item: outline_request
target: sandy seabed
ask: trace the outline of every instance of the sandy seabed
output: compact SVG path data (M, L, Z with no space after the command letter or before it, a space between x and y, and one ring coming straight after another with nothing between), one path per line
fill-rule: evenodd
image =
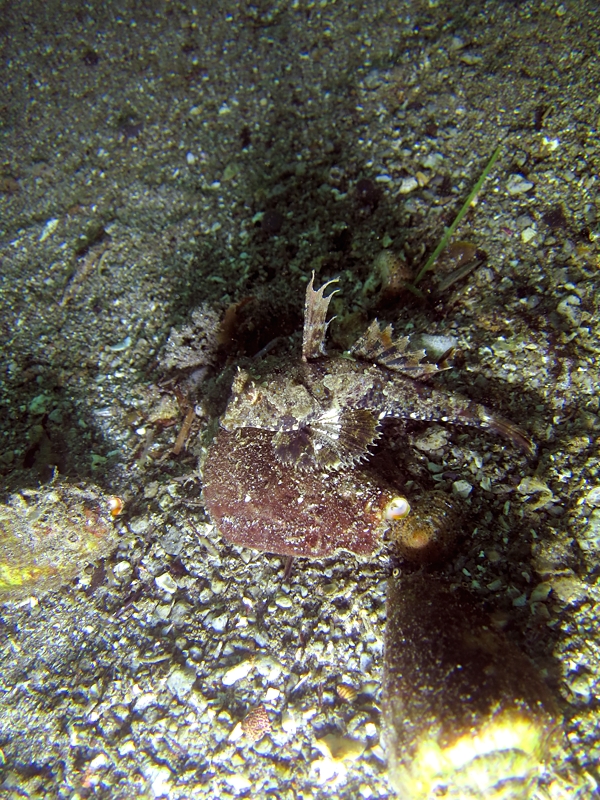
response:
M0 258L0 466L5 496L45 485L56 468L64 480L92 483L125 500L118 546L104 562L36 600L6 600L0 619L0 795L7 798L168 797L374 798L391 796L378 733L388 554L361 563L349 556L295 565L291 581L282 580L281 559L226 544L204 515L198 467L236 367L281 332L297 348L306 282L314 269L322 280L339 277L337 344L376 315L401 333L427 332L457 339L457 367L435 381L491 406L525 427L538 445L533 459L483 433L417 424L393 435L390 445L408 485L468 493L469 525L460 551L442 570L480 596L552 685L565 713L566 759L545 777L544 797L593 798L600 747L599 559L600 555L599 396L599 165L600 14L596 2L310 2L22 2L0 2L1 71ZM232 313L227 349L199 375L191 434L179 455L171 452L185 414L163 355L169 334L199 306L208 318L253 305L261 325ZM453 239L460 242L422 283L425 300L401 294L383 303L381 263L401 263L414 273L434 248L499 144L500 157ZM254 743L236 734L240 720L262 704L272 729ZM335 760L318 743L328 733L363 744ZM471 273L453 276L470 250L477 252ZM335 690L339 684L357 688L348 701Z

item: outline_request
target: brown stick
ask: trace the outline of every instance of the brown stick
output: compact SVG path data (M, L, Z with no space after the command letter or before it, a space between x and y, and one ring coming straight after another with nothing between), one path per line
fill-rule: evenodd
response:
M180 430L173 447L173 452L176 456L183 450L189 436L195 415L194 409L191 406L187 411Z

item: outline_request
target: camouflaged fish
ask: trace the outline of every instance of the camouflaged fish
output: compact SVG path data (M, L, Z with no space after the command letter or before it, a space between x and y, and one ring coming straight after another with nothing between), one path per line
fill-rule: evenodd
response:
M522 429L489 409L459 394L439 391L423 383L422 379L448 367L443 359L435 365L423 361L426 351L411 349L408 337L393 339L391 325L381 330L376 319L346 355L327 357L324 345L328 324L326 319L329 303L334 292L325 297L325 289L337 281L330 281L314 291L314 272L306 293L302 354L302 360L282 363L267 375L256 378L246 371L240 369L233 382L231 398L220 424L228 431L244 428L258 428L275 432L272 443L275 456L281 463L303 469L331 470L349 467L369 457L373 445L381 435L385 418L438 421L486 429L505 438L529 454L534 453L534 445Z

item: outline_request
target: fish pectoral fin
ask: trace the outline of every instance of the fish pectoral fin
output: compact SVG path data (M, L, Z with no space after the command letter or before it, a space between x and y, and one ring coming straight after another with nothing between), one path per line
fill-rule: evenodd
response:
M371 447L381 435L378 417L373 411L366 409L356 409L335 413L329 411L315 418L297 430L291 431L280 431L273 436L272 444L275 456L285 466L301 469L335 470L352 466L369 457Z
M368 409L352 409L340 412L336 419L332 420L329 416L311 422L310 428L313 439L317 464L323 469L337 469L351 466L369 457L371 447L381 435L378 417L374 412Z
M362 458L369 454L369 449L381 435L381 429L377 415L369 409L357 409L344 412L340 418L341 425L339 439L340 448L354 461Z
M272 440L272 445L275 456L279 462L286 466L294 468L305 469L315 468L317 465L315 460L313 444L311 438L311 433L308 428L304 427L298 430L288 431L280 431L275 434Z

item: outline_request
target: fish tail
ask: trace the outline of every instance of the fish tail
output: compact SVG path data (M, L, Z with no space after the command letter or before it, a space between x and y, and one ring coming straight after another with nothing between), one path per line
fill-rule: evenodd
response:
M524 430L514 423L481 405L476 405L477 424L508 440L528 455L534 455L536 452L536 446Z

